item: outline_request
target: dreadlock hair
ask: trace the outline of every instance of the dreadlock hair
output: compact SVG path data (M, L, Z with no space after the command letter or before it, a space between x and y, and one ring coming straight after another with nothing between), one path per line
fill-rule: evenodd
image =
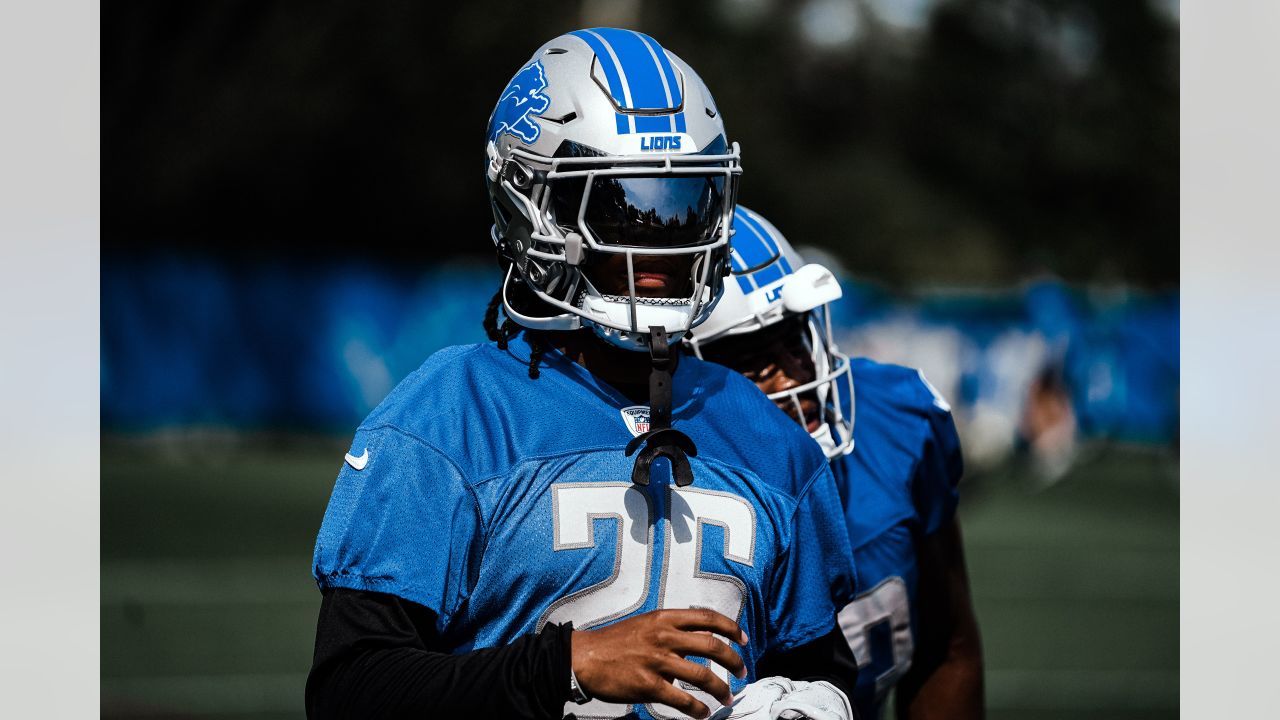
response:
M500 289L493 296L488 304L483 321L483 327L489 340L497 342L499 349L505 350L507 345L507 337L499 327L497 321L502 302L502 293Z
M507 350L509 339L520 333L523 328L508 317L504 319L499 327L498 317L502 304L502 292L500 288L491 299L487 307L483 322L483 326L487 337L491 340L496 342L500 350ZM537 379L540 373L539 366L546 349L545 343L540 336L526 329L526 338L530 345L531 351L528 367L528 374L531 379Z
M545 347L543 339L534 333L527 333L531 349L528 370L529 377L536 380L539 376L539 367L542 357L545 352Z

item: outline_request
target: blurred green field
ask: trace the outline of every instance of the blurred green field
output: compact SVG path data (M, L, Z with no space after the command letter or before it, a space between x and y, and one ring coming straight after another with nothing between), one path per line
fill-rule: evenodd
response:
M311 546L345 447L345 439L241 439L230 437L105 439L102 446L101 641L102 711L104 718L301 718L303 685L310 658L319 595L309 575ZM1178 714L1178 481L1175 457L1145 449L1109 447L1096 450L1054 486L1038 487L1015 465L972 481L961 504L974 599L984 635L989 718L1173 718Z

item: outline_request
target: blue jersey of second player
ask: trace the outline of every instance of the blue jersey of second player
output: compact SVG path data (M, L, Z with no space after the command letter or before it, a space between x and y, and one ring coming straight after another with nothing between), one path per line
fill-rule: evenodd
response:
M960 445L948 405L917 370L860 359L851 360L856 416L846 407L846 417L854 417L853 451L832 463L844 495L846 518L858 573L858 599L841 609L838 620L860 666L854 700L862 719L878 719L886 693L909 669L914 651L917 577L916 542L945 526L954 515L958 499L956 487L962 473Z
M547 352L539 379L527 377L528 345L519 337L503 352L492 343L441 350L397 387L356 431L349 461L340 472L316 543L313 571L319 586L386 591L434 610L440 635L454 652L506 644L549 623L573 622L581 630L658 608L710 607L738 620L751 639L738 649L751 674L742 681L715 667L736 692L754 678L754 664L765 651L790 649L831 632L837 609L853 599L852 549L840 510L824 500L837 492L833 473L815 443L740 374L684 356L673 379L673 424L697 443L693 485L682 489L657 474L647 487L631 484L632 459L623 449L648 420L646 412L555 350ZM662 709L594 703L569 709L585 715L664 714Z

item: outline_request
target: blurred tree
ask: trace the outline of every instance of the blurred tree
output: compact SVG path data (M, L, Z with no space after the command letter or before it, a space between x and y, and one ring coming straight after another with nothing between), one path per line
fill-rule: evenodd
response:
M796 244L820 246L858 272L899 285L1000 283L1045 270L1076 280L1122 279L1156 286L1178 283L1178 29L1164 4L1094 0L964 0L887 3L882 0L721 0L705 3L653 0L505 3L477 0L446 8L420 3L270 3L224 0L210 3L141 3L109 7L102 20L104 250L114 254L181 248L239 259L274 256L298 260L353 255L397 262L424 262L440 254L489 256L488 209L479 181L483 127L500 88L537 45L561 32L608 18L629 18L693 65L715 92L732 137L744 147L743 202L773 219Z

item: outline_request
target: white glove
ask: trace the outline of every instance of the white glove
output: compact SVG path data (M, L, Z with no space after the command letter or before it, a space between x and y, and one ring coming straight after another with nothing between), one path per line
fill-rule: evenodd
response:
M772 712L773 705L793 689L794 683L785 677L775 676L758 680L748 685L736 695L733 702L727 706L723 706L710 716L709 720L776 720L776 716Z
M793 689L772 705L770 720L852 720L853 714L850 704L844 693L827 681L808 682L800 681L792 681Z

